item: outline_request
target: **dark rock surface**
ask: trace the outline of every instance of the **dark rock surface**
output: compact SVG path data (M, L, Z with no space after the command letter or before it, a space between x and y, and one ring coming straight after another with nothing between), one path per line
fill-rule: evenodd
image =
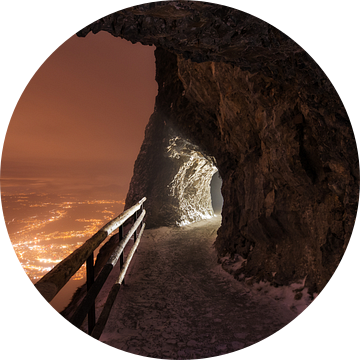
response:
M349 241L357 210L359 178L358 157L354 136L349 119L339 97L327 77L306 52L290 39L272 26L238 10L206 3L174 1L147 4L117 12L97 21L77 34L84 37L89 31L97 32L104 30L133 42L156 45L157 80L159 87L155 110L146 129L145 139L134 168L134 174L126 202L128 207L143 196L147 196L148 224L155 226L181 223L183 215L190 212L178 205L183 201L179 192L171 193L171 185L191 156L195 154L211 169L214 164L222 177L223 210L222 222L215 245L220 255L237 255L246 260L234 276L239 279L267 280L275 286L284 285L306 278L306 285L311 293L318 293L326 285L339 263ZM183 189L195 174L201 174L189 167L183 178ZM193 182L187 193L198 192L201 182ZM180 158L170 156L169 148L174 142ZM206 212L194 199L190 198L196 208L194 213Z

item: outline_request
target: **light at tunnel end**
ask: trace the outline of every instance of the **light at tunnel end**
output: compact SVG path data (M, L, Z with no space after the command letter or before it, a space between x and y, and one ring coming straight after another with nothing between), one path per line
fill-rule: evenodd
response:
M213 175L210 185L211 191L212 206L214 211L215 216L216 215L221 215L221 212L223 204L223 198L221 192L222 181L218 171Z

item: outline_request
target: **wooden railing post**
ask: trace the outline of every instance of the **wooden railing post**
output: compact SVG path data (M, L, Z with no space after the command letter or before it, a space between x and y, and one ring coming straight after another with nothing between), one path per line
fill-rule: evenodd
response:
M49 303L80 268L90 255L106 238L109 235L127 221L141 206L146 200L145 196L136 204L122 213L105 225L81 246L59 263L49 272L40 279L35 285L38 290Z
M86 278L87 287L87 291L89 291L91 287L94 282L94 253L92 252L90 256L87 258L86 263L86 274L87 280ZM92 307L90 309L88 313L88 332L90 335L92 331L95 326L95 320L96 322L95 315L95 302Z
M99 338L107 320L112 305L121 284L124 284L124 277L130 262L136 250L139 243L145 227L144 219L146 212L143 208L144 197L138 203L115 218L105 225L95 234L80 247L58 264L48 273L37 282L35 286L49 303L85 262L86 264L86 275L87 293L69 320L76 327L80 328L86 317L88 318L88 333L97 338ZM100 271L95 280L94 267L94 251L107 237L118 228L119 230L119 243L110 256L107 262ZM116 284L113 287L98 321L96 323L95 300L101 290L112 270L120 259L120 274ZM128 242L134 234L134 243L129 253L124 263L123 252ZM124 237L124 223L133 217L135 223ZM142 225L139 232L137 231L140 225Z
M114 250L110 256L107 262L97 276L96 279L90 289L81 302L70 319L70 322L74 325L79 328L88 314L90 310L93 305L96 298L99 293L112 270L119 260L120 256L128 242L133 235L136 229L138 228L141 221L146 213L144 209L143 212L124 238L118 245ZM128 263L124 262L124 267L121 272L122 274ZM137 244L140 239L141 232L137 241Z
M134 220L134 225L138 217L138 211L136 211L133 216ZM135 230L134 235L134 243L136 242L137 236L137 230Z
M122 241L122 240L124 236L124 228L122 224L119 228L119 242ZM124 263L124 256L123 251L120 256L120 271L122 270ZM125 280L123 283L125 284Z

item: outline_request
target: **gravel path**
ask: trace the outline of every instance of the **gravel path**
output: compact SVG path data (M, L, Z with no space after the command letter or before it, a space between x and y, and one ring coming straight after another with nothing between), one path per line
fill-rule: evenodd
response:
M215 356L235 351L251 345L269 336L290 322L297 315L284 305L263 295L261 296L252 292L225 272L218 263L213 245L221 218L216 218L180 228L163 228L152 230L147 230L144 234L126 279L126 285L121 287L108 321L100 340L109 345L128 352L154 358L171 359L197 359ZM99 307L104 302L100 298Z

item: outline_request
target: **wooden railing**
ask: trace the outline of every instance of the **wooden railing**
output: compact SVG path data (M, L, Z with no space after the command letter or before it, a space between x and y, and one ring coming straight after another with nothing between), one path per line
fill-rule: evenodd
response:
M135 205L127 210L112 220L103 227L80 247L58 264L34 285L49 303L86 261L86 272L87 294L79 305L70 319L71 323L80 328L87 315L88 315L88 333L95 338L99 338L108 318L110 311L129 265L139 243L145 227L143 220L146 213L142 206L146 199L145 197ZM119 243L98 275L94 280L94 252L105 239L118 228L119 230ZM95 317L95 300L111 271L120 258L120 274L112 288L97 323ZM134 234L134 244L128 255L125 264L123 258L123 252L125 247L129 240ZM124 237L124 224L132 215L135 223ZM141 228L138 234L137 229L141 224Z

